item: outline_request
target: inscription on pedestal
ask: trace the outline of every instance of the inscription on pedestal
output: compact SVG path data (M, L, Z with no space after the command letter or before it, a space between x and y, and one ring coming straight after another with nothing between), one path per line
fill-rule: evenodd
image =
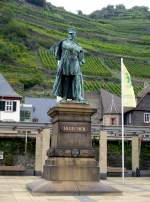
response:
M70 125L64 124L63 123L60 127L61 132L70 133L85 133L89 132L89 127L85 126L86 125L76 126L72 125L68 124Z

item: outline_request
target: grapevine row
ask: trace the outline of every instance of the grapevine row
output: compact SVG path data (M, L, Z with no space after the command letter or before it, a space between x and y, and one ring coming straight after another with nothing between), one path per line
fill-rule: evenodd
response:
M137 61L132 61L128 59L124 59L124 62L128 70L131 74L132 76L141 77L145 77L150 78L150 65L148 64L140 63ZM106 65L112 69L114 69L115 71L115 69L120 71L121 67L120 63L120 59L118 58L108 57L104 57L104 61Z
M85 79L84 84L86 92L87 91L97 91L101 89L104 89L110 92L119 96L121 95L121 85L118 83L107 82L101 81L95 80L97 81L86 81ZM136 85L135 87L134 85L134 89L136 96L143 88L143 86L141 85Z
M98 57L92 57L90 56L85 58L86 59L86 63L82 66L81 65L81 69L84 75L90 75L99 76L103 76L107 77L111 76L111 74L109 70L103 65ZM48 50L44 49L40 49L39 51L39 55L42 63L45 68L48 68L52 70L56 70L57 66L57 64L56 60L52 54Z

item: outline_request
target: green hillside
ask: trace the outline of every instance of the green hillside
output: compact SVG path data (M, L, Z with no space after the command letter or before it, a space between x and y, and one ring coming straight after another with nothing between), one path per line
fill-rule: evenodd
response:
M116 94L120 95L120 58L123 57L126 65L132 76L136 92L137 94L143 87L143 82L150 80L150 34L150 20L149 16L138 18L127 18L125 17L109 19L93 19L87 16L77 15L67 12L62 8L57 8L49 4L43 8L35 6L20 0L1 0L0 3L0 59L0 72L4 74L14 87L23 95L52 96L51 91L57 67L57 63L53 55L50 54L49 48L58 41L64 39L67 35L66 31L68 27L73 26L78 30L78 36L77 40L86 51L85 58L86 64L82 66L82 70L85 82L85 89L88 91L94 91L103 88L108 90Z

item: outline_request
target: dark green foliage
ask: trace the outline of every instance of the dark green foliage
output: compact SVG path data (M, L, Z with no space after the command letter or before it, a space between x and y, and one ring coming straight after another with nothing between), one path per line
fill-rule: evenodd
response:
M0 144L0 151L3 151L4 153L4 159L8 157L8 159L12 159L9 155L9 154L11 155L15 155L19 154L20 155L24 155L25 147L25 138L14 138L13 141L13 145L12 143L12 139L3 138L5 139L1 139ZM27 149L27 153L33 154L34 156L35 152L35 139L31 138L28 137Z
M120 167L122 166L122 162L121 155L122 157L121 145L121 141L116 141L110 142L109 140L108 145L108 166L116 167ZM125 144L125 168L130 169L131 169L131 143L130 141L126 141Z
M25 90L31 88L36 85L40 85L42 81L42 76L38 73L34 72L36 73L31 77L27 77L26 79L22 78L20 80L21 83L24 84L24 88Z
M109 19L121 17L134 18L141 18L139 17L145 18L149 18L150 14L148 7L142 6L134 6L134 7L130 9L126 9L124 5L120 4L118 6L117 4L115 8L113 5L108 5L107 7L103 8L100 10L95 11L89 15L91 18L100 19Z
M35 155L35 146L36 142L35 139L31 138L28 138L27 149L27 153L34 155Z
M108 145L108 165L111 166L121 167L121 141L117 142L118 141L114 142L116 141L110 142L109 140ZM140 147L140 169L150 169L150 156L149 149L150 151L150 146L149 142L143 142L142 140ZM126 141L125 144L125 166L127 169L131 169L131 148L131 141Z
M140 13L144 13L149 11L149 8L144 6L136 6L132 7L131 9L128 9L132 12L136 12L140 14Z
M23 42L27 36L27 28L26 30L25 26L18 24L18 22L14 20L10 22L6 25L5 26L3 29L3 33L5 37L6 37L12 41L16 41L20 40L18 41Z
M83 12L80 10L76 11L78 12L78 15L83 16Z
M5 25L12 21L12 20L14 16L14 12L8 7L3 7L3 5L0 9L0 22L1 26Z
M140 169L144 169L149 170L150 168L150 151L149 153L150 149L150 145L149 142L143 142L141 139L141 145L140 160Z
M14 53L13 52L13 48L7 43L3 41L0 41L0 62L3 63L14 63L15 59L16 59Z
M3 138L5 139L1 139L0 144L0 151L3 151L4 152L4 156L11 153L12 154L18 154L18 153L22 154L24 151L24 145L23 147L24 143L24 139L20 139L22 140L16 138L13 142L13 143L12 145L12 141L11 139Z
M29 3L34 4L34 5L43 7L46 3L46 0L25 0Z
M4 164L7 166L12 166L13 164L13 155L10 153L6 153L8 154L4 155Z
M124 5L120 4L118 5L116 5L115 14L117 16L123 16L125 12L126 9Z

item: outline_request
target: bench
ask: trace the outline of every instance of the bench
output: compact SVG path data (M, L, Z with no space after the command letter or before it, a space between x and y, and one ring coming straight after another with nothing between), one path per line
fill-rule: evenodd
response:
M108 176L121 176L122 172L122 167L108 167L107 170ZM126 173L129 171L125 168L124 167L124 172Z
M0 175L19 175L23 173L23 171L24 173L26 169L25 168L23 165L19 165L9 166L1 165L0 168Z

